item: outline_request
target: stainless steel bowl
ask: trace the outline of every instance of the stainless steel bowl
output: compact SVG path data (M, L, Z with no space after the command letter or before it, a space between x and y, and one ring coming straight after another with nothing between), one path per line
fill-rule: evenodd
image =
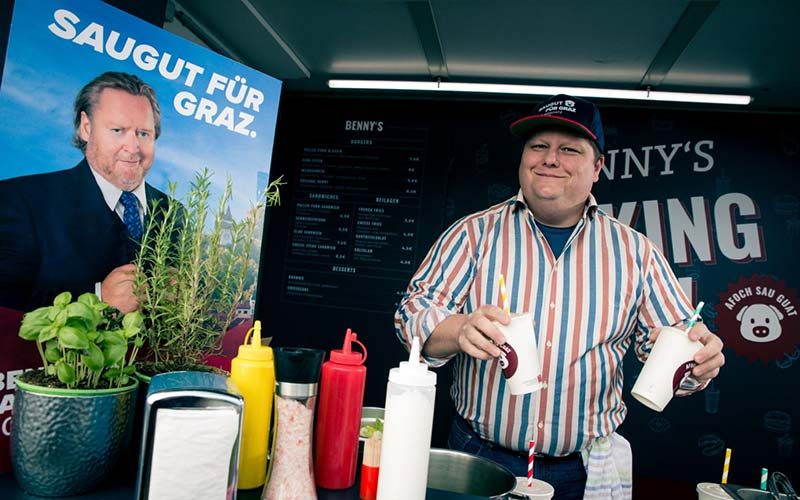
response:
M384 408L376 407L362 407L361 428L368 425L373 426L378 418L384 420ZM359 441L363 442L366 439L359 434Z
M427 486L435 489L497 499L520 498L511 494L516 486L516 479L510 470L488 459L467 453L451 450L432 448L430 452Z
M732 484L722 484L721 487L732 499L739 500L795 500L799 497L794 494L794 490L785 475L777 471L772 473L768 486L771 491L762 490L744 486ZM781 483L779 486L776 481ZM776 492L774 494L770 491Z
M774 495L768 491L761 490L753 488L743 488L735 490L736 499L747 500L792 500L790 496L782 493L778 495Z

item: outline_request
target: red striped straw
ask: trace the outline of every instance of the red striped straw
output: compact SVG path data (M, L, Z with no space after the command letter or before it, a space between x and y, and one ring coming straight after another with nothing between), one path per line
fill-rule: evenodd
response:
M531 488L533 483L534 459L534 441L531 439L529 447L528 469L527 484L528 488Z

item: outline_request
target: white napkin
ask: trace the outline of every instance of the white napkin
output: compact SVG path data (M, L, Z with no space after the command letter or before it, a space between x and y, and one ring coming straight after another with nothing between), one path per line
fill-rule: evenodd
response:
M228 498L228 479L231 457L238 433L238 414L232 409L226 408L159 409L156 416L149 489L149 499L192 500L218 500Z

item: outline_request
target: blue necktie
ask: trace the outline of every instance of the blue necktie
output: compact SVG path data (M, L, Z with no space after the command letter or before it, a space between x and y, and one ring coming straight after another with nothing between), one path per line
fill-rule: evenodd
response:
M123 221L131 237L138 241L141 240L143 229L140 217L138 200L133 193L123 191L120 197L120 203L124 206Z

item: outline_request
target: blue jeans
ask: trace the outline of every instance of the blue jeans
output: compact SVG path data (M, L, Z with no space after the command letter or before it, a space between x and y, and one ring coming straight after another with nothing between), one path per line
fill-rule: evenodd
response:
M555 494L552 500L579 500L583 498L587 475L580 454L576 453L565 457L558 457L536 456L534 463L534 477L550 484L555 488ZM527 477L527 453L509 450L489 441L483 440L469 425L464 419L456 414L449 434L447 444L450 449L462 451L490 459L506 467L517 477Z

